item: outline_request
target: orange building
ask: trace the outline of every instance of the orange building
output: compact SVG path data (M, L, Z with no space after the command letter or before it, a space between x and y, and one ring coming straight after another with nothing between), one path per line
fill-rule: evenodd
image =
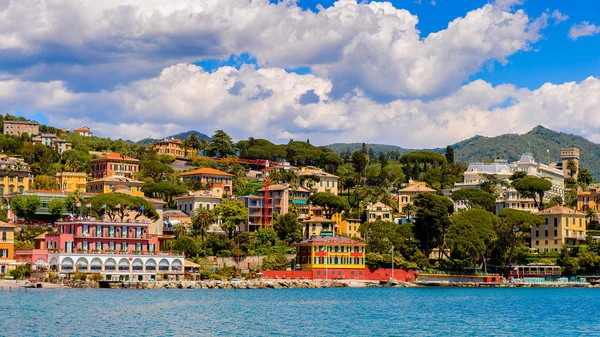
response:
M154 148L156 152L160 155L167 155L172 156L178 158L184 158L186 154L183 148L181 139L172 138L170 139L165 139L154 143Z
M6 274L9 270L13 268L15 264L14 255L14 235L15 225L3 222L0 222L0 275Z
M39 123L32 121L13 121L3 120L3 133L6 135L13 135L20 136L25 133L29 134L31 136L39 134Z
M223 189L223 194L228 195L232 195L232 179L233 175L225 172L210 168L203 168L181 173L180 176L181 181L188 179L205 184L217 184L222 185Z
M93 136L93 132L91 130L88 126L84 126L82 127L81 127L74 129L75 132L82 136L87 137L91 137Z
M127 156L123 157L117 153L108 153L100 157L91 160L92 172L92 178L96 179L118 175L124 176L130 178L137 172L139 171L139 160Z

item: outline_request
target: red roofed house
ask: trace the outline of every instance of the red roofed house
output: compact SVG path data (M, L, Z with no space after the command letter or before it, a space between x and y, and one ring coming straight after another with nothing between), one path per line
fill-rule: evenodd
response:
M93 135L93 133L89 127L85 126L77 128L74 131L80 135L86 137L92 137Z
M221 184L223 188L223 193L226 195L232 195L232 179L233 175L222 171L210 168L202 168L190 171L181 173L180 176L181 181L188 179L205 184Z
M115 175L120 175L125 177L132 178L134 173L139 172L139 160L127 156L123 158L119 153L108 153L98 158L91 159L92 173L92 178L98 179Z

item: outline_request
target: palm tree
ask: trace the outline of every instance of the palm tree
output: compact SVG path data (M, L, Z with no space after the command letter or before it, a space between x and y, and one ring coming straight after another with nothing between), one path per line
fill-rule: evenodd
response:
M215 215L210 211L206 209L202 208L198 208L192 215L192 225L194 230L201 230L202 241L204 241L205 234L205 230L216 221Z
M199 142L198 150L204 151L208 148L209 144L208 140L206 139L201 139Z
M571 178L573 178L578 169L577 165L574 160L569 160L567 163L567 169L569 170L569 174Z
M417 209L416 208L412 203L407 203L402 209L402 213L403 215L407 215L407 218L409 222L413 222L411 220L411 214L412 214L416 213Z
M189 150L191 147L191 146L189 138L182 142L182 146L184 151L184 157L186 157L187 159Z
M179 223L174 226L173 230L176 236L178 237L187 235L187 230L186 226L182 223Z
M186 140L191 148L195 150L194 156L198 154L198 150L200 146L200 141L198 137L195 133L191 133L187 139Z

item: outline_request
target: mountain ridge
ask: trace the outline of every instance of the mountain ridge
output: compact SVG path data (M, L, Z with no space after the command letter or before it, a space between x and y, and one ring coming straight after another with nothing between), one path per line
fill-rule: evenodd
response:
M153 138L145 138L140 140L136 142L135 143L139 145L147 145L152 144L163 139L174 138L181 139L179 140L184 140L188 138L192 133L195 133L198 137L200 139L205 139L210 140L210 137L205 134L195 130L188 130L190 131L182 132L177 134L162 138L157 139Z

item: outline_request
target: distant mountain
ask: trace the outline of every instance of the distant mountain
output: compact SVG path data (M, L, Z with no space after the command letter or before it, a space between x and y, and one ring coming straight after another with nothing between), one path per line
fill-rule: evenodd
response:
M136 143L136 144L141 145L146 145L155 143L157 141L167 138L175 138L183 140L187 139L193 132L197 135L199 139L205 139L209 140L211 138L205 134L201 133L197 131L192 130L190 131L184 132L174 135L158 139L150 138L145 138L137 142Z
M544 163L560 161L560 148L575 147L580 149L580 162L581 166L589 169L596 179L600 181L600 145L592 142L583 137L555 131L539 126L523 135L513 134L506 134L495 137L476 136L452 145L455 150L455 156L456 160L465 164L474 161L482 161L500 158L506 159L510 162L518 160L523 152L531 152L537 160ZM407 149L390 145L367 144L367 148L373 148L375 153L397 151L401 154L416 150ZM353 152L361 149L362 143L339 144L339 143L326 146L338 154L346 150ZM428 149L440 153L445 153L445 148Z

